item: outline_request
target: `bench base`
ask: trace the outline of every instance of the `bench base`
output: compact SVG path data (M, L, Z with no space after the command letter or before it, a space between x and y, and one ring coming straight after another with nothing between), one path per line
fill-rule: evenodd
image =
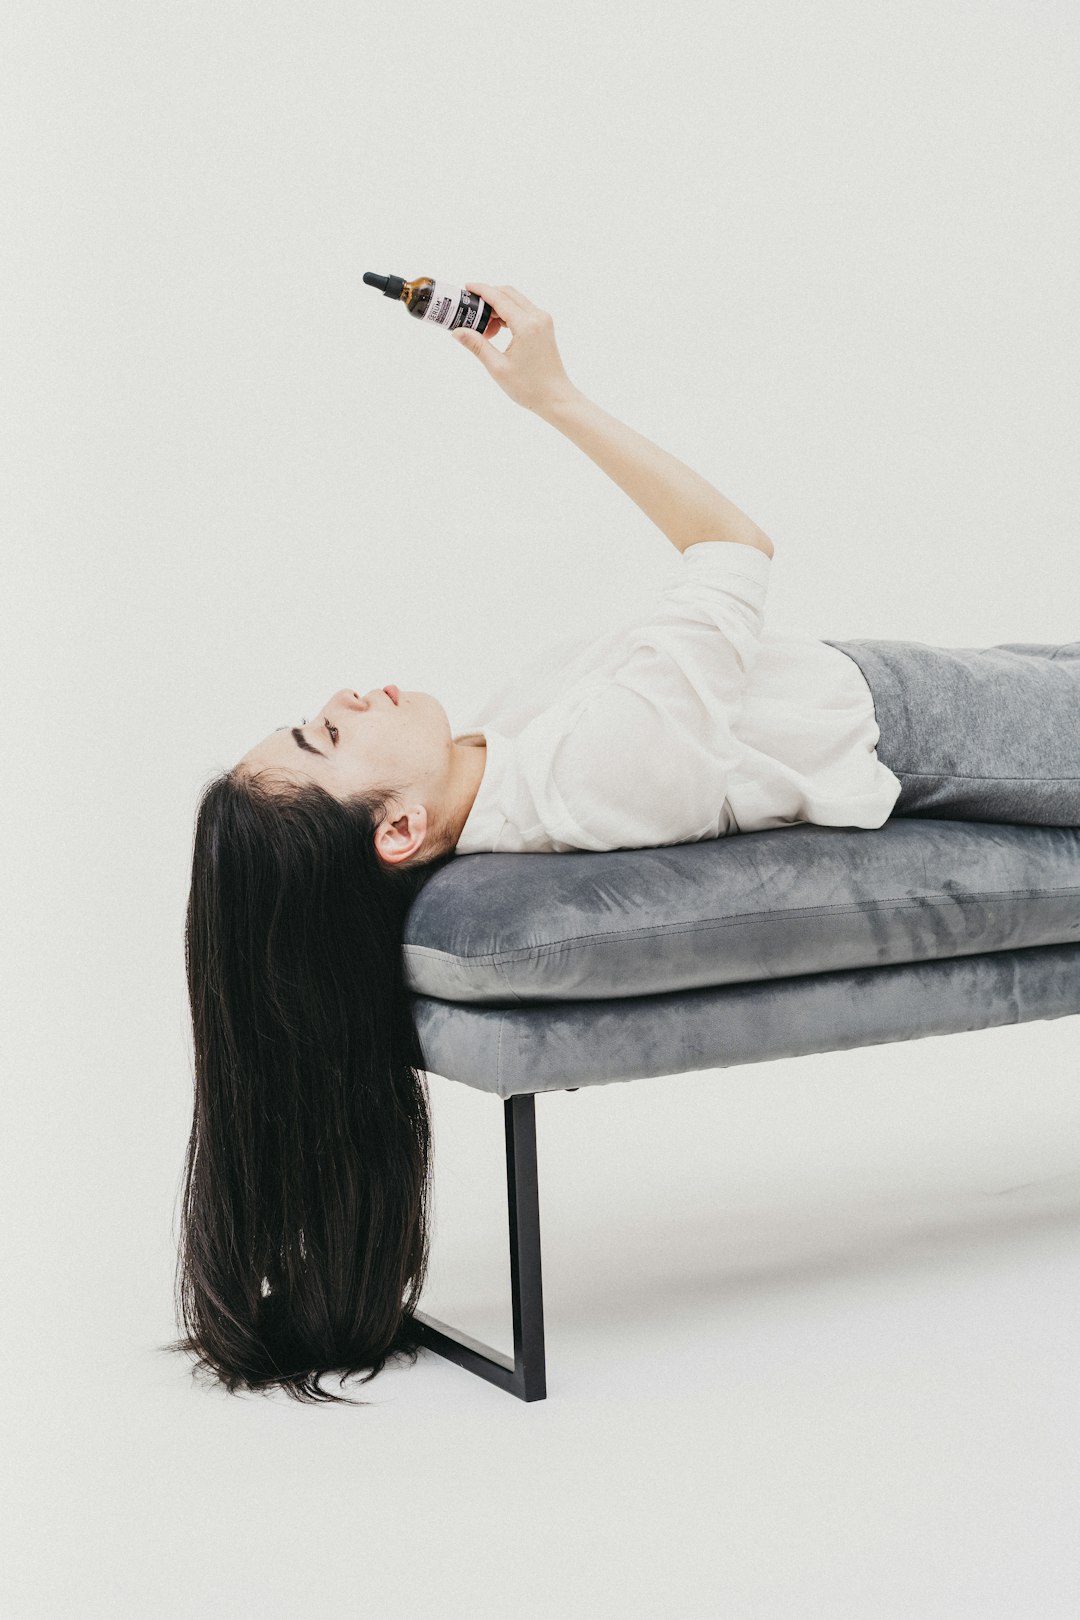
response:
M422 1346L528 1402L546 1399L546 1380L534 1094L524 1093L504 1099L504 1109L514 1350L514 1359L420 1311L413 1313Z

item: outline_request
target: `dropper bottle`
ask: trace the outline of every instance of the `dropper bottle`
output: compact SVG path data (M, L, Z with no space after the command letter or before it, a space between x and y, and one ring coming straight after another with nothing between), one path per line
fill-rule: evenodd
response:
M384 296L402 302L411 316L450 329L468 329L483 334L494 311L491 305L477 295L455 284L441 282L425 275L408 282L397 276L364 272L363 283L382 291Z

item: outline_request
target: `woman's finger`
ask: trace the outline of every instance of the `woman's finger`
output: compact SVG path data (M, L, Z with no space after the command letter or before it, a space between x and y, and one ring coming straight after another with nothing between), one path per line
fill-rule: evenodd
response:
M523 294L513 287L509 286L502 286L499 290L507 297L521 307L523 311L537 311L537 306Z
M501 296L500 289L488 284L476 282L468 282L464 284L465 290L476 294L484 299L501 318L508 310Z
M465 284L466 290L477 293L492 306L504 325L511 326L513 317L517 315L519 319L527 313L524 305L511 289L484 283L474 282Z

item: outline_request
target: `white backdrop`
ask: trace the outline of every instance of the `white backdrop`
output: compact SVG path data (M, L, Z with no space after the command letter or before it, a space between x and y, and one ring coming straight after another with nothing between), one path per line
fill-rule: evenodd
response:
M207 1393L153 1346L171 1337L177 1195L192 1094L182 941L194 809L202 785L275 726L311 713L342 684L434 691L459 731L484 692L548 637L600 632L667 580L678 555L621 491L551 427L510 403L471 355L362 286L363 270L512 284L552 313L568 374L592 398L698 470L761 524L776 544L767 620L827 637L894 636L957 645L1080 637L1077 12L1066 0L908 3L435 6L8 2L0 29L3 256L3 1246L5 1475L2 1617L456 1616L1066 1616L1080 1607L1076 1290L1080 1125L1074 1019L538 1100L550 1398L531 1408L432 1358L374 1381L359 1413ZM436 1076L436 1232L429 1309L509 1345L501 1108Z

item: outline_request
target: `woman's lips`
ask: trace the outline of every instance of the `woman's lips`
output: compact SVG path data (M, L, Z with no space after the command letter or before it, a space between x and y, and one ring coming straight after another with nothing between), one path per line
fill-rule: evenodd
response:
M393 685L384 686L383 690L391 699L395 705L399 705L400 694L399 689Z

